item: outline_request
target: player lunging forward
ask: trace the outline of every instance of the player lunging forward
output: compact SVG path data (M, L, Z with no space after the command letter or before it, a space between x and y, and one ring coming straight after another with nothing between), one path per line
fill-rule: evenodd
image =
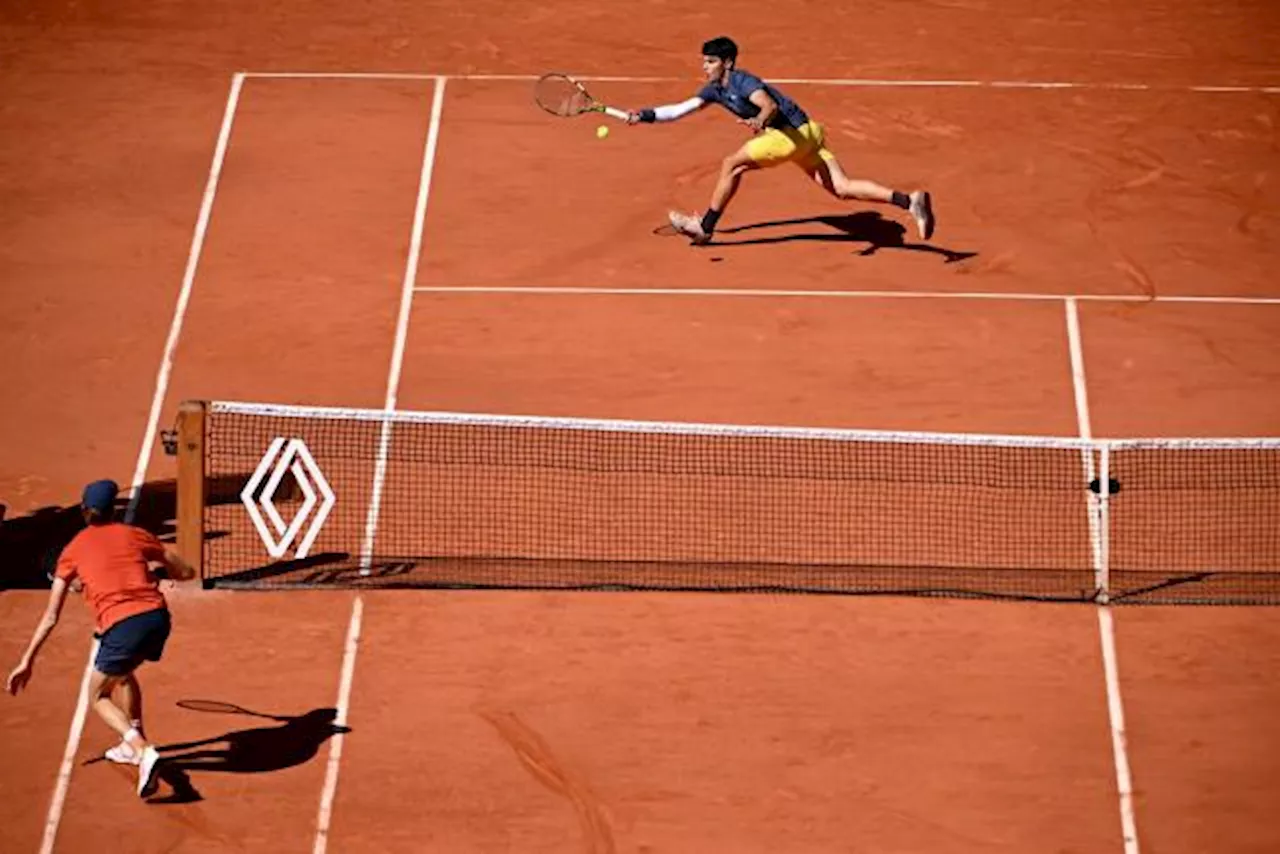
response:
M629 124L674 121L714 103L722 105L756 133L753 138L724 160L708 209L701 216L670 212L671 225L698 245L708 242L747 171L794 162L827 191L839 199L887 203L908 211L925 241L932 236L935 224L929 192L917 191L906 194L867 180L849 178L825 143L823 127L807 115L793 100L752 74L736 67L738 47L730 38L722 36L706 41L702 47L702 69L707 82L698 94L681 103L629 112Z
M194 577L196 571L146 530L114 521L114 504L119 489L113 481L97 481L85 487L81 507L87 526L70 541L59 557L47 607L20 662L8 677L7 689L16 696L30 679L38 652L57 623L68 590L78 585L95 613L99 646L89 684L89 697L95 711L121 738L121 743L106 751L106 758L117 763L139 765L138 793L145 797L154 791L159 753L143 733L141 689L133 672L146 660L159 661L171 629L170 613L150 564L164 564L171 578L184 581ZM113 694L118 687L123 697L123 709L113 701Z

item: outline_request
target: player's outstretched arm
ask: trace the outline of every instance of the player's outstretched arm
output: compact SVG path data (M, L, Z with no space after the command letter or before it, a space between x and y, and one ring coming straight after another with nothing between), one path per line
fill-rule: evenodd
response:
M628 124L633 125L639 123L671 122L693 113L705 107L707 103L700 97L696 96L679 103L634 111L628 113Z
M38 653L57 623L68 591L68 583L64 578L55 576L52 585L48 602L44 613L34 632L30 642L19 663L9 675L6 684L7 691L14 695L18 694L30 680Z

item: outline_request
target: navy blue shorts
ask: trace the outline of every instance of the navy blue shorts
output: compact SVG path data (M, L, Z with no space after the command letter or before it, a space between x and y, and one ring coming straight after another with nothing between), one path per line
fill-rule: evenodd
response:
M99 638L100 644L94 665L99 672L112 676L128 675L145 661L159 661L171 630L171 618L167 608L158 608L126 618L111 626Z

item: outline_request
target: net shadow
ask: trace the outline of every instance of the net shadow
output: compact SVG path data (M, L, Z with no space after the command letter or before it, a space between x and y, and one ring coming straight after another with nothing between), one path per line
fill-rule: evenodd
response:
M205 589L220 587L230 588L252 586L269 586L282 584L287 582L296 585L314 585L326 583L327 573L338 571L338 567L349 567L353 556L345 552L332 552L310 555L305 558L268 563L218 577L204 579L202 583Z
M333 554L280 563L208 580L207 587L231 589L327 589L490 590L561 592L647 592L944 598L1040 603L1092 603L1100 600L1093 571L1032 568L975 569L971 567L797 566L770 564L681 564L657 562L614 562L497 558L379 558L365 572L349 555ZM1107 600L1111 605L1190 604L1266 605L1280 602L1280 575L1265 573L1123 571L1113 574Z
M1033 602L1082 602L1096 599L1093 574L1076 570L1010 569L986 570L956 567L815 565L562 560L502 558L380 558L363 573L355 561L324 559L277 563L267 568L210 579L210 586L230 589L331 587L336 588L563 591L568 592L644 592L896 596L993 599Z

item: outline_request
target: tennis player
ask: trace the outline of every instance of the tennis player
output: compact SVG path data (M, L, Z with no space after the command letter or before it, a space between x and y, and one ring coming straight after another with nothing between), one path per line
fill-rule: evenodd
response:
M145 661L159 661L171 629L171 617L153 565L161 566L166 577L184 581L195 577L194 569L146 530L114 521L114 507L119 489L113 481L103 480L89 484L82 493L81 512L87 524L60 553L46 610L20 662L7 679L7 690L16 696L30 680L37 654L56 625L68 591L78 584L94 613L99 644L89 684L89 697L97 714L122 737L120 743L106 751L106 758L116 763L139 765L138 794L145 797L155 791L158 751L143 733L142 694L134 671ZM123 699L123 708L112 699L117 687Z
M747 71L737 68L738 47L731 38L720 36L702 45L702 69L707 82L696 95L682 102L628 113L628 124L674 121L714 103L724 107L755 133L751 139L724 160L707 210L699 216L672 211L668 216L673 227L699 245L711 241L717 223L737 191L742 177L747 171L794 163L837 199L889 203L910 213L923 240L933 235L935 224L929 192L918 191L906 194L867 180L849 178L825 143L824 128L810 117L799 105L772 86Z

